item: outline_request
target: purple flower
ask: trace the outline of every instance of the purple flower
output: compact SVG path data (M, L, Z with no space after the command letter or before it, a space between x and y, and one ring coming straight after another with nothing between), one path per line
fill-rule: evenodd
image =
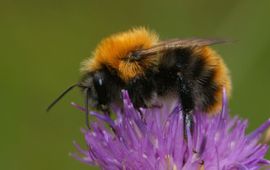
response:
M91 123L92 130L83 130L87 146L86 150L81 149L76 143L75 145L79 152L72 155L79 160L90 165L99 166L101 169L118 170L122 169L131 170L145 169L150 170L176 170L180 169L191 170L241 170L250 169L254 170L270 165L270 161L264 158L269 146L258 143L262 132L270 125L270 119L253 132L247 135L244 133L247 126L247 120L241 120L237 117L230 118L227 109L227 100L224 92L223 104L223 108L221 112L215 116L211 117L203 113L199 112L194 113L194 130L192 136L188 130L186 137L184 137L183 126L183 117L180 106L177 103L169 105L165 105L161 108L141 109L144 119L141 119L140 113L134 109L133 105L126 91L123 92L124 109L121 111L119 108L114 110L116 114L116 119L114 120L102 114L95 112L90 112L90 114L96 116L97 120ZM76 105L77 108L84 109Z

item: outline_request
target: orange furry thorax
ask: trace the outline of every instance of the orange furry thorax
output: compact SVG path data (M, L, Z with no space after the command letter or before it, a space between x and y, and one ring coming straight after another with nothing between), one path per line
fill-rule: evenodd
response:
M149 31L142 27L138 27L140 28L135 28L130 30L126 32L120 33L115 34L101 41L101 42L97 47L91 58L83 62L82 71L87 72L91 72L96 71L102 69L102 67L106 66L113 69L117 71L122 79L126 81L139 75L143 75L145 68L155 63L156 61L152 59L147 59L143 62L144 64L136 62L130 62L126 60L129 54L134 51L138 49L146 49L151 47L158 42L158 37L156 33Z

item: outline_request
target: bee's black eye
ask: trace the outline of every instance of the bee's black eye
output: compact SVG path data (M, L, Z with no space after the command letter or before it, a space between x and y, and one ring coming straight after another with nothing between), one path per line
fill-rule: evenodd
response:
M93 77L93 85L97 94L99 104L107 104L110 96L109 95L109 90L108 92L110 85L108 82L107 74L105 72L99 71L100 72L96 72Z

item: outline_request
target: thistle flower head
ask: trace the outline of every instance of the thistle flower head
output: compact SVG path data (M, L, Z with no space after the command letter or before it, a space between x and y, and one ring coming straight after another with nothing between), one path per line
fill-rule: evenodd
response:
M270 119L263 124L258 129L247 135L245 133L247 125L247 120L241 120L237 117L231 118L228 113L227 106L227 100L224 92L223 107L220 113L211 117L204 113L197 111L193 114L194 120L194 127L192 135L187 129L187 134L185 138L183 127L183 114L180 107L177 103L170 105L165 105L161 108L156 108L142 109L140 114L134 107L126 91L123 91L123 97L124 109L115 108L116 119L114 120L102 114L95 112L90 112L90 114L96 116L97 120L91 123L92 130L83 130L88 149L84 150L77 144L75 144L79 152L72 155L79 160L90 165L96 165L103 169L117 170L120 169L135 170L139 169L156 170L176 170L180 169L189 170L200 170L207 169L208 170L259 169L263 166L270 165L270 161L264 158L268 148L268 146L258 143L261 134L270 124ZM143 120L141 117L141 113L143 114ZM113 128L108 128L108 125Z

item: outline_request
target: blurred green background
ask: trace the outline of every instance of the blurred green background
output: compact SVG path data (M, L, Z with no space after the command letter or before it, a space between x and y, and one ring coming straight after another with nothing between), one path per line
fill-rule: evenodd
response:
M84 126L84 115L69 105L71 101L82 103L81 96L79 90L75 90L66 97L49 113L45 113L45 108L61 91L79 79L79 67L82 60L89 56L99 41L112 33L122 31L134 26L144 25L157 31L162 39L180 37L224 37L234 39L236 43L217 46L214 47L223 57L231 71L233 83L233 94L230 104L232 113L250 120L249 130L256 128L270 116L269 98L270 94L270 80L269 76L270 70L270 1L266 0L257 1L251 0L228 0L224 1L210 0L174 0L164 1L160 0L150 1L139 0L135 1L123 1L50 0L38 1L0 0L0 48L1 64L0 71L1 81L0 86L1 106L0 131L1 135L0 146L0 169L7 170L57 170L92 169L68 156L68 152L76 151L71 142L75 140L84 145L84 143L80 128Z

